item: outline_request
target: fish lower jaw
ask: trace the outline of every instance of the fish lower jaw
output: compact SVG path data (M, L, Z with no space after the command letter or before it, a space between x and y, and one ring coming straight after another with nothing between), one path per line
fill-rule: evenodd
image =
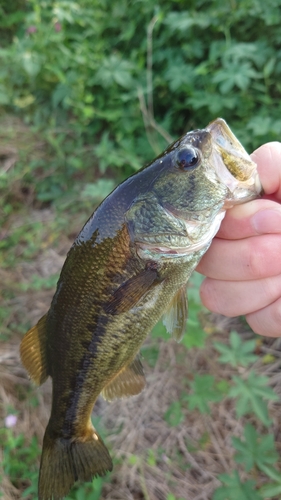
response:
M201 226L201 236L197 240L194 234L194 222L185 221L187 233L187 239L186 237L187 245L184 247L172 247L156 245L143 242L137 243L137 253L140 258L144 260L150 260L171 259L192 256L194 253L207 248L218 231L221 223L225 215L225 210L221 210L214 218L212 221Z
M224 209L228 209L236 205L248 202L249 201L256 199L260 197L262 192L262 189L261 184L256 190L250 191L246 188L245 189L243 188L237 187L232 194L231 198L227 199L224 204Z

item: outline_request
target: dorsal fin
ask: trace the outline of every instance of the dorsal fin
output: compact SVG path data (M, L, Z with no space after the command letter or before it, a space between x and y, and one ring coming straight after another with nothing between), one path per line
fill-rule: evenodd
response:
M177 342L180 342L184 334L186 329L186 325L188 309L186 290L186 286L181 287L172 300L168 308L163 316L162 320L167 330Z
M105 386L101 394L106 400L110 401L116 398L129 397L140 393L143 389L146 383L143 368L139 357L136 357L132 363L121 370L110 383Z
M49 375L47 365L46 346L47 342L46 321L46 315L44 315L35 326L32 327L25 335L20 346L20 354L23 365L28 372L31 378L37 385L41 385L46 380Z

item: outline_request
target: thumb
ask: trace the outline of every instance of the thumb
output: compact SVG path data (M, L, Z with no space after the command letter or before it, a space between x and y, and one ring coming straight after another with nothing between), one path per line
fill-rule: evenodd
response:
M274 195L277 200L281 201L281 142L272 142L263 145L252 153L251 157L254 162L258 164L258 170L261 181L262 186L264 191L266 195Z

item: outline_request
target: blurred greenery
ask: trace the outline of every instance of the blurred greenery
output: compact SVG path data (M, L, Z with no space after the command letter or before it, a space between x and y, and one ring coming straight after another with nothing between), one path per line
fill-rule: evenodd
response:
M0 264L3 270L14 268L19 261L29 261L34 258L42 241L57 245L62 233L70 234L72 214L81 213L81 224L99 202L122 180L161 152L171 140L191 129L201 128L218 116L222 116L249 151L268 141L281 139L281 0L189 0L137 0L79 0L0 0L0 252ZM244 342L233 331L229 346L216 342L220 363L231 365L236 374L230 381L223 378L217 381L212 375L196 375L187 385L187 393L168 407L163 419L170 428L180 426L184 420L186 408L208 415L224 395L233 399L238 416L247 414L263 423L267 434L259 434L253 427L245 426L244 439L233 438L236 462L245 464L250 480L243 483L237 471L219 476L223 485L214 492L213 499L238 498L270 498L281 493L280 471L274 467L277 457L272 434L267 433L271 424L265 400L276 400L277 396L268 386L268 380L252 370L245 374L240 370L256 360L255 341ZM35 438L27 444L23 434L17 435L12 429L1 429L0 436L4 449L3 470L19 490L25 490L23 497L36 498L39 448ZM3 283L3 301L0 305L1 339L7 340L10 332L23 332L27 329L26 320L12 316L12 299L20 292L53 288L58 274L51 274L47 279L33 272L27 282ZM201 309L198 292L200 278L195 274L189 294L188 333L182 341L184 347L196 349L204 347L207 335L200 325L198 313ZM161 324L152 331L153 343L143 348L143 356L150 367L156 366L159 354L159 337L166 340L170 337ZM105 478L95 478L93 483L75 487L67 498L99 500ZM45 209L51 206L56 218L45 221L30 220L30 209ZM150 449L145 460L150 467L157 467L157 451ZM256 469L261 470L271 482L264 484L258 492ZM21 214L21 224L13 223L13 215ZM131 464L141 463L141 459L132 454ZM177 500L171 492L166 500ZM205 444L198 439L198 450ZM12 143L16 151L5 146Z
M133 2L126 0L81 0L16 0L12 3L0 0L0 25L3 35L0 47L0 105L2 110L19 116L44 138L46 151L43 157L35 158L26 165L25 150L13 168L2 174L0 186L7 202L7 187L19 180L25 188L34 182L34 174L37 178L34 196L38 202L53 202L72 192L77 198L80 186L112 172L119 180L131 173L160 152L170 138L175 137L192 128L202 127L219 115L224 117L244 144L251 150L265 141L279 139L281 130L281 63L280 0L244 0L239 2L214 0L193 0L188 3L178 0L160 2L144 0ZM107 193L108 184L103 185L100 180L101 193Z

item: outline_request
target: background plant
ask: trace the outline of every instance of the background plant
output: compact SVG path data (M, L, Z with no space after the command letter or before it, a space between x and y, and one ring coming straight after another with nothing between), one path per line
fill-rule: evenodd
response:
M2 108L23 117L25 122L40 130L47 148L43 158L35 159L26 166L19 160L17 167L2 177L2 188L19 178L23 185L31 185L34 171L38 177L34 194L36 199L42 202L58 200L70 190L74 191L78 180L92 180L115 168L119 178L129 174L161 151L171 137L175 137L192 128L204 126L216 116L222 115L250 150L265 141L278 139L281 131L280 108L280 85L281 63L280 36L280 0L266 2L247 0L238 3L200 0L190 1L188 7L179 0L158 3L145 0L138 2L120 1L116 2L89 0L78 2L71 0L29 0L25 2L18 0L12 6L2 1L0 7L2 12L1 25L4 35L0 50L0 104Z

